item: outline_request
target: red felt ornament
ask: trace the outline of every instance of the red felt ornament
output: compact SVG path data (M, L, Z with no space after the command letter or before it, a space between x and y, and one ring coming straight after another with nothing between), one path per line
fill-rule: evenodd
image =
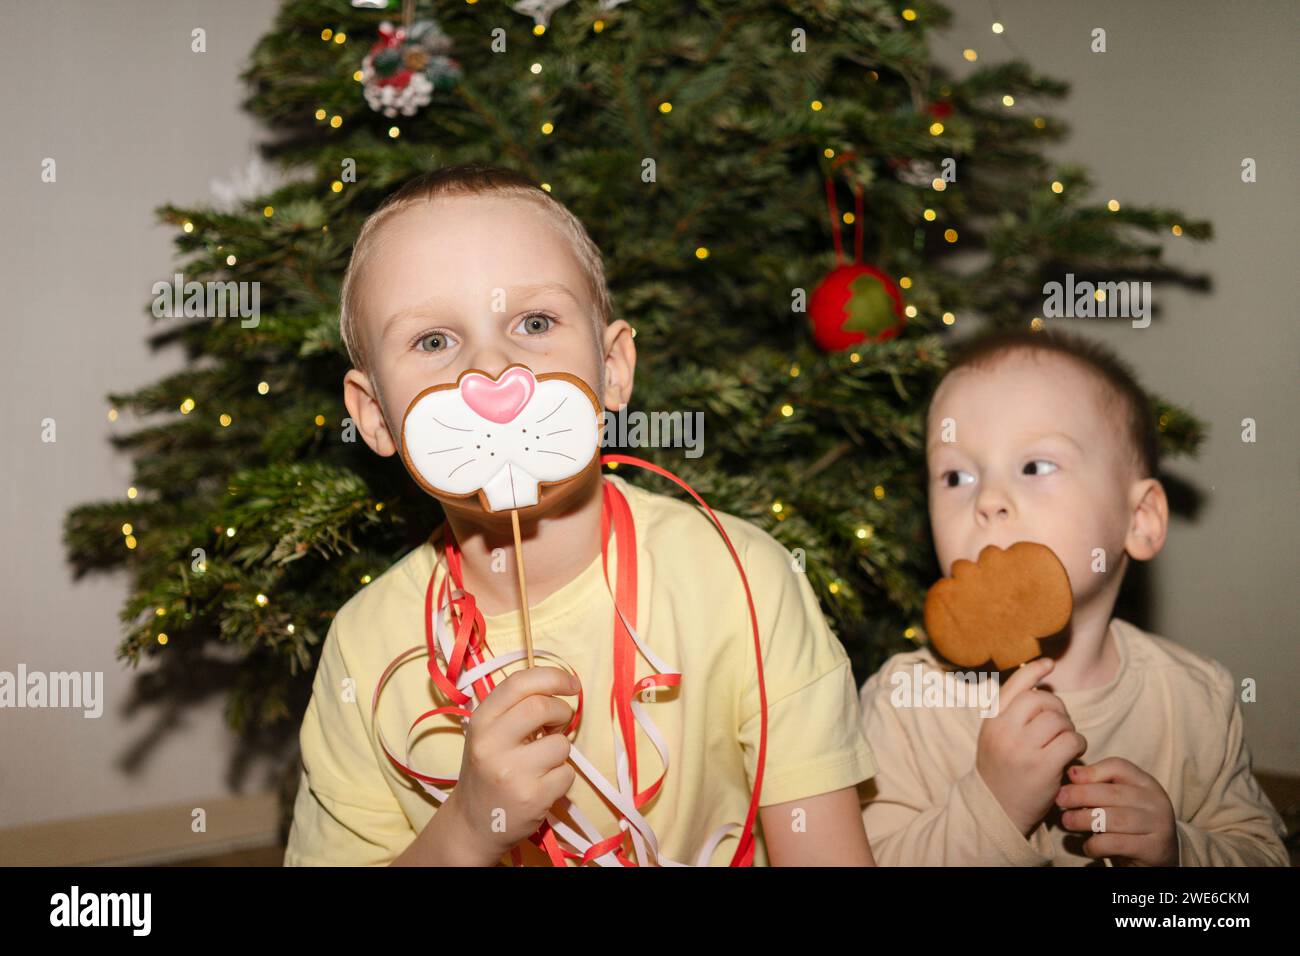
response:
M862 263L862 190L860 185L853 184L855 200L855 256L852 262L844 262L839 224L840 220L831 177L825 179L828 206L837 265L815 288L809 301L809 318L813 339L824 351L840 351L865 343L884 342L897 336L906 324L901 293L893 279L878 268ZM832 172L842 163L854 158L854 153L845 153L832 164Z

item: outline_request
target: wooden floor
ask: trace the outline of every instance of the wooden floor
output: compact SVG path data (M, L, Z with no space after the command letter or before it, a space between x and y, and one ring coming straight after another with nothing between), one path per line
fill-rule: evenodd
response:
M1300 842L1296 838L1297 828L1300 824L1300 778L1268 774L1256 774L1261 786L1282 816L1288 828L1291 863L1293 867L1300 866ZM283 865L284 848L277 846L230 852L167 865L174 866L233 867L279 867Z

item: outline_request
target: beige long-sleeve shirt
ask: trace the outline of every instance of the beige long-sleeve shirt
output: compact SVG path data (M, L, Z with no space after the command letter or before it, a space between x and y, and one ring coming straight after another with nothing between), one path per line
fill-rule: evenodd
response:
M1174 808L1181 866L1288 865L1283 822L1252 774L1236 683L1223 665L1117 618L1110 624L1121 661L1116 677L1105 686L1057 693L1088 746L1081 761L1092 764L1106 757L1123 757L1159 780ZM877 862L884 865L1103 865L1082 853L1081 844L1090 834L1062 829L1056 808L1026 839L1005 812L974 767L981 719L979 705L935 706L936 701L961 702L957 696L924 698L915 686L918 675L937 689L932 673L943 673L928 648L894 655L860 690L865 733L877 760L878 774L858 787L864 803L863 818Z

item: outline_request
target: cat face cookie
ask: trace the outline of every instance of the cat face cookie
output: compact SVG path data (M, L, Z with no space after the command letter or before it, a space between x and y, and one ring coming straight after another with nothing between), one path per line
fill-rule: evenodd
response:
M952 566L952 576L936 582L928 591L924 609L925 625L932 644L945 658L962 667L973 668L992 660L997 670L1005 670L1040 656L1038 640L1055 634L1068 624L1073 609L1071 585L1065 568L1051 549L1036 542L1020 541L1004 550L992 544L981 550L976 562L957 560Z
M432 386L419 393L409 405L402 424L401 453L405 465L420 486L437 498L466 498L477 495L485 511L523 510L540 503L543 487L571 480L593 467L598 469L602 419L598 398L580 378L566 373L545 373L536 376L528 367L515 363L495 378L477 369L465 370L454 383Z

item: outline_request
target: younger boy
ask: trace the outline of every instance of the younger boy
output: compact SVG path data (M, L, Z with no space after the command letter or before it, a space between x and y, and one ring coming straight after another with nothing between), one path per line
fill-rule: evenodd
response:
M460 778L442 806L388 761L377 740L369 708L378 677L392 658L424 641L424 598L432 574L435 594L447 571L436 533L343 605L327 636L300 736L303 766L285 864L493 865L518 848L528 863L545 859L528 840L563 795L606 837L619 834L619 817L567 758L575 745L609 781L616 778L611 692L614 612L601 557L602 480L612 481L630 504L637 545L636 630L657 655L682 674L682 683L643 703L667 745L668 766L661 790L641 807L667 860L690 864L718 826L746 819L756 763L760 714L752 632L740 579L720 535L698 508L595 472L551 491L520 517L534 647L558 654L581 677L585 704L572 746L563 732L577 688L558 666L508 664L471 718L466 735L444 730L414 738L411 763L419 772ZM531 180L500 167L464 166L419 176L388 199L361 229L344 284L341 325L354 368L344 377L345 404L368 446L383 457L396 453L403 415L414 395L474 367L496 377L510 364L580 376L608 409L623 408L631 394L636 355L628 322L612 321L600 254L577 219ZM769 723L754 859L755 864L872 864L854 786L874 772L847 655L829 630L810 586L775 539L735 517L720 515L749 576L763 648ZM465 589L477 598L493 656L523 647L510 513L486 512L473 498L441 501L460 553ZM399 668L383 692L378 720L400 760L408 727L420 714L447 703L419 663ZM664 772L653 741L635 729L640 790ZM725 865L735 852L735 831L704 862ZM616 581L617 557L611 552L609 581ZM650 672L638 656L636 679Z
M979 707L911 707L912 691L899 686L943 667L928 647L895 656L861 688L865 727L880 769L866 788L863 816L877 859L887 865L1101 865L1288 865L1282 822L1252 775L1234 679L1222 665L1111 615L1129 561L1153 559L1165 542L1168 506L1157 472L1157 437L1147 399L1124 364L1093 342L1054 332L1010 332L979 337L960 353L933 395L926 419L930 517L937 554L945 576L958 558L974 561L986 545L1008 546L1023 539L1048 545L1060 558L1070 578L1075 608L1066 629L1041 644L1044 656L1002 678L994 717L981 717Z

